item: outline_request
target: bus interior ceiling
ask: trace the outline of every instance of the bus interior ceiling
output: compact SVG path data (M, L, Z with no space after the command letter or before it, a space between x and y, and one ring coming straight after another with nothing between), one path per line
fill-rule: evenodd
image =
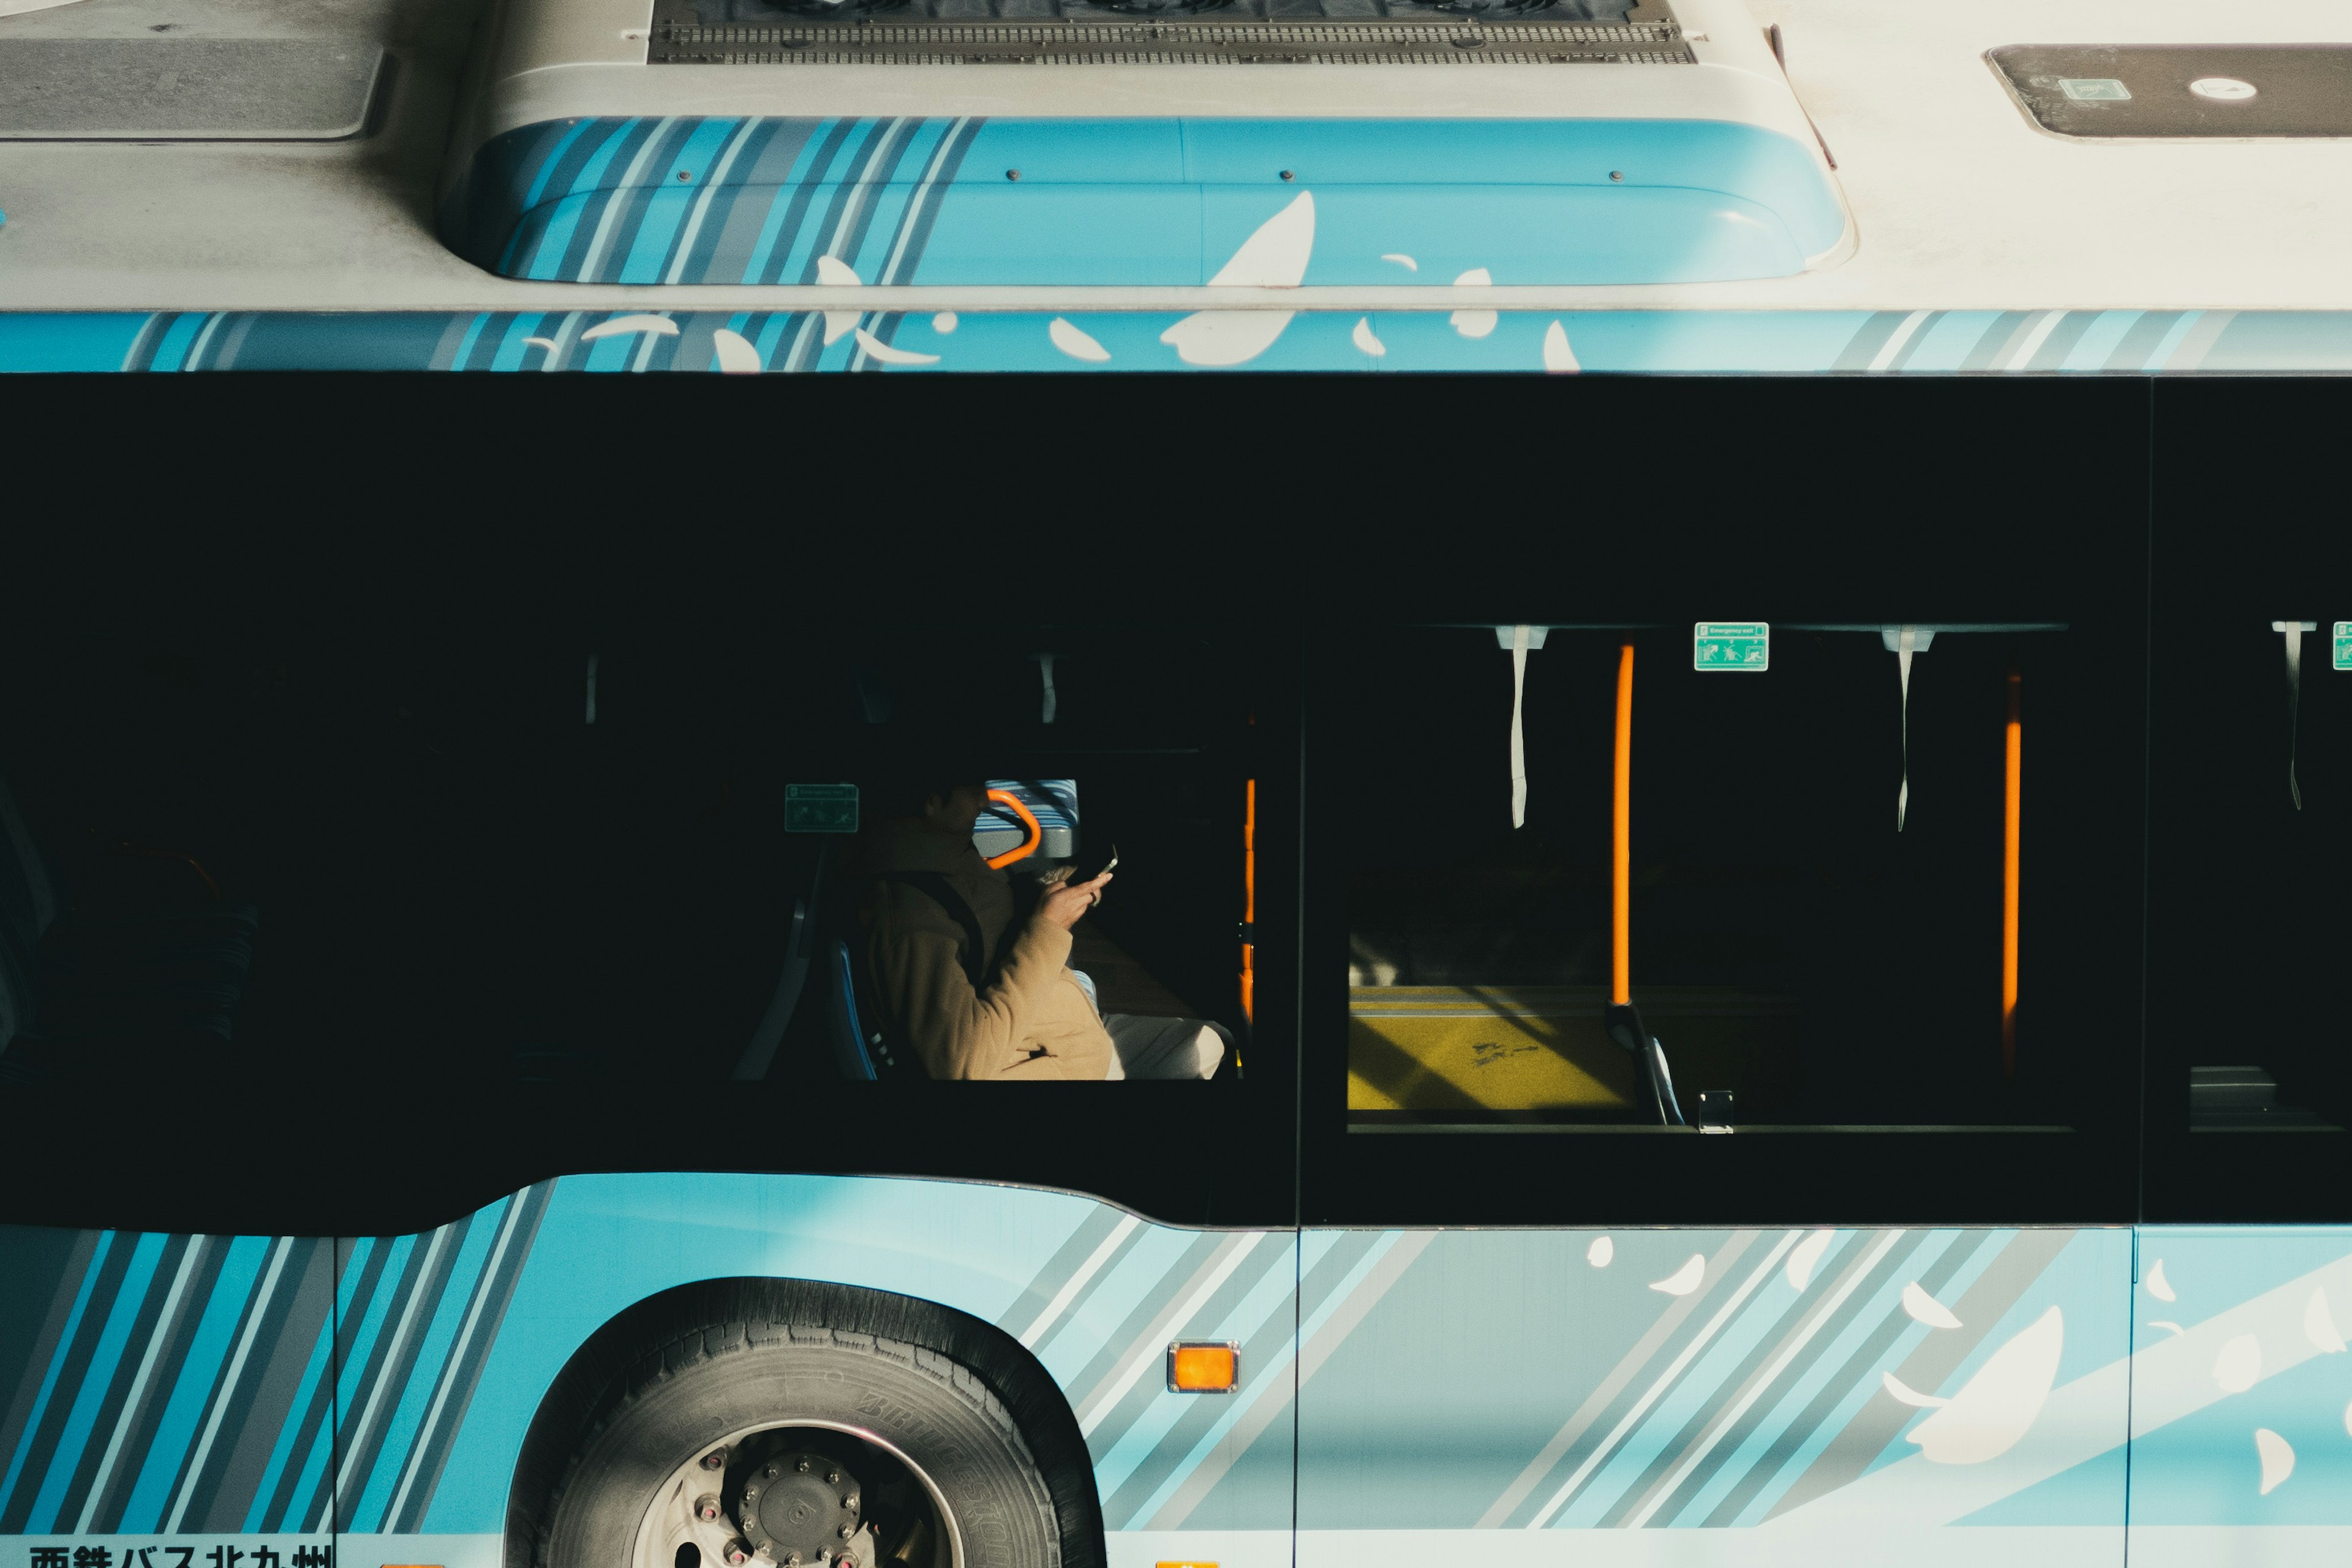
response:
M776 991L795 901L810 894L824 836L784 831L786 783L856 778L897 754L877 740L940 725L984 742L976 755L994 776L1076 778L1084 808L1081 858L1097 865L1116 842L1122 863L1088 950L1116 988L1238 1026L1234 931L1241 906L1243 726L1237 668L1202 637L997 624L837 635L805 629L736 638L644 624L604 637L546 626L288 637L256 628L192 639L167 632L24 637L5 697L4 775L73 908L44 946L47 970L91 921L193 907L252 905L260 921L226 1046L179 1048L131 1029L16 1057L69 1080L135 1070L363 1082L397 1077L611 1082L725 1079ZM1040 650L1056 650L1055 722L1042 723ZM781 1074L824 1068L783 1060Z

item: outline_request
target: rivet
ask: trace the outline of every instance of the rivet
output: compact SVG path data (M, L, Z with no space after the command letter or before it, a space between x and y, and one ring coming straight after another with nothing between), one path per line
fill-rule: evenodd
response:
M689 181L692 177L691 171L682 169L677 171L677 177L680 182Z
M1280 177L1284 182L1295 181L1295 171L1286 169L1279 172Z
M1016 182L1022 178L1021 172L1017 169L1007 169L1005 174L1006 180Z
M1609 177L1612 182L1622 182L1624 175L1622 171L1610 171Z

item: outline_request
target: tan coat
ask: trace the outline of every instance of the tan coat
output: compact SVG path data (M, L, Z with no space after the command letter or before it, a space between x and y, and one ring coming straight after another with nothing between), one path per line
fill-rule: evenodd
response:
M1072 936L1049 921L1033 916L1013 940L999 978L976 995L959 957L965 930L935 899L904 883L871 883L857 910L867 966L889 1038L907 1042L931 1079L971 1080L1104 1079L1113 1058L1113 1046L1086 994L1066 971ZM989 867L968 840L957 840L912 824L881 824L875 870L924 870L940 873L971 907L984 941L983 965L1015 914L1008 875Z

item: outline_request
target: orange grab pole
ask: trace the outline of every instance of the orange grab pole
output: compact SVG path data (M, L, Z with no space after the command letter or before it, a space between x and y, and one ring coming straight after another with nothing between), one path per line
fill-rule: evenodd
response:
M1630 642L1620 646L1618 665L1614 756L1612 827L1612 1002L1619 1005L1630 1005L1630 802L1633 647Z
M2014 668L2007 676L2004 847L2003 855L2001 1051L2004 1079L2014 1079L2020 956L2021 752L2021 678Z
M1254 933L1255 913L1255 780L1249 779L1245 790L1244 857L1245 926ZM1242 943L1240 982L1242 1007L1245 1020L1254 1024L1254 942L1246 941Z
M999 789L989 789L987 798L1013 813L1026 826L1028 837L1024 843L1002 854L988 858L986 863L992 868L1002 868L1034 854L1042 842L1042 827L1033 812L1013 793Z

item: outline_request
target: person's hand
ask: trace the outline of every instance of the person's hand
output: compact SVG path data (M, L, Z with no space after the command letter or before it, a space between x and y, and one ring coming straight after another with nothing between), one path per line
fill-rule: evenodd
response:
M1038 908L1039 917L1066 931L1073 929L1078 921L1101 897L1102 890L1114 875L1107 871L1084 883L1071 883L1065 878L1059 881L1048 881L1046 892Z

